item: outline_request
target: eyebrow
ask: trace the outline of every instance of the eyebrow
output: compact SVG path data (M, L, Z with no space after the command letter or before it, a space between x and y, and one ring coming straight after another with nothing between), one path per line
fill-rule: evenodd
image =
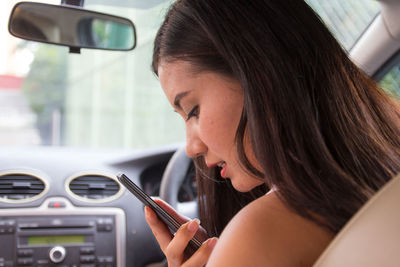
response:
M186 92L182 92L176 95L174 100L174 104L177 108L182 109L182 108L180 104L180 100L191 92L192 91L184 91Z

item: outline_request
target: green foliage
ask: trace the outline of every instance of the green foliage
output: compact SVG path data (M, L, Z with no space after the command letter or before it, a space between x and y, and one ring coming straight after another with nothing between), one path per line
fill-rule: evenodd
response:
M49 108L47 107L56 108L60 108L63 104L67 68L66 63L66 51L60 47L43 44L40 44L35 52L35 56L31 66L30 71L25 79L23 86L23 92L28 97L32 110L41 118Z
M25 79L22 87L22 91L26 96L29 102L31 109L36 113L37 117L36 123L41 137L41 141L42 145L48 145L52 142L51 138L52 114L55 109L63 113L64 111L65 85L67 68L66 59L67 53L66 48L45 44L39 44L34 52L34 58L29 72Z
M391 71L387 73L379 83L381 87L385 90L391 95L397 98L400 98L400 75L399 66L395 66Z

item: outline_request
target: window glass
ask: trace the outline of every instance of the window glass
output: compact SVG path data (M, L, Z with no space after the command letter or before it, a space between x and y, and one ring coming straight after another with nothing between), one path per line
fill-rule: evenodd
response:
M399 55L394 58L394 59L388 67L386 73L385 70L383 76L380 80L379 78L379 83L381 87L394 97L400 100L400 55Z
M133 51L122 52L82 49L80 54L71 54L66 47L29 42L10 36L7 29L8 17L12 7L18 0L0 0L0 87L0 145L46 145L103 148L117 148L140 149L184 141L184 121L172 109L163 94L158 80L150 69L154 37L166 11L171 3L171 0L113 1L85 0L85 8L131 18L137 29L138 45ZM350 48L354 42L378 12L379 4L371 0L306 0L317 11L346 49ZM53 4L59 4L60 0L45 0Z
M103 148L119 148L140 149L159 146L184 141L184 122L173 110L163 93L158 80L151 70L151 60L154 36L171 1L111 1L85 0L85 8L129 18L133 21L137 29L137 45L135 49L127 52L81 49L80 54L71 54L67 47L25 41L11 36L7 30L7 20L12 7L16 0L0 2L0 20L2 44L7 48L0 51L0 135L0 145L46 145ZM48 0L53 4L59 4L60 0Z
M378 13L380 7L378 1L370 0L305 0L319 15L331 31L346 50L351 49L355 42Z

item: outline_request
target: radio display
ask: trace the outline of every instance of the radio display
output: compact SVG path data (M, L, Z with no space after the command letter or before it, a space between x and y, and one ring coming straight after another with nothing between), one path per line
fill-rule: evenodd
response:
M85 243L85 236L83 235L53 235L49 236L29 236L28 239L28 245L47 245L66 244L80 244Z

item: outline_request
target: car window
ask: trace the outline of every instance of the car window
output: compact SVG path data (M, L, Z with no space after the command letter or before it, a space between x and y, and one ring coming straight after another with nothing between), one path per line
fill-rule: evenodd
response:
M378 1L368 0L305 0L319 15L331 31L346 50L350 50L356 41L379 12L380 7Z
M350 50L351 48L366 28L373 20L379 12L380 7L378 1L364 0L305 0L320 16L331 31L346 50ZM392 96L400 99L400 54L395 57L375 76L375 78L383 89L387 91Z
M10 36L7 29L7 20L12 7L18 0L5 0L0 2L0 67L0 145L44 145L101 148L140 149L184 141L184 121L172 109L163 94L159 82L150 68L154 36L171 1L165 0L131 1L115 0L110 2L102 0L85 0L85 8L126 17L133 21L137 29L137 46L133 51L122 52L82 49L80 54L71 54L66 47L24 41ZM320 15L345 48L349 49L377 13L380 5L375 1L367 0L306 0ZM43 2L59 4L60 0L48 0Z
M6 49L0 52L0 62L7 62L0 70L0 127L0 145L46 145L103 148L118 148L141 149L184 141L184 123L172 109L164 96L157 78L151 71L151 59L154 36L171 1L134 1L130 4L124 1L109 1L112 6L101 0L85 0L85 8L125 17L133 21L137 29L137 46L133 51L123 52L82 49L80 54L71 54L67 47L24 41L10 36L7 30L7 21L11 8L16 1L0 1L1 34L2 40L6 40ZM59 4L59 0L47 3Z
M392 60L390 60L386 67L384 67L382 71L377 74L376 78L379 82L379 85L391 95L396 98L400 100L400 54L396 55Z

